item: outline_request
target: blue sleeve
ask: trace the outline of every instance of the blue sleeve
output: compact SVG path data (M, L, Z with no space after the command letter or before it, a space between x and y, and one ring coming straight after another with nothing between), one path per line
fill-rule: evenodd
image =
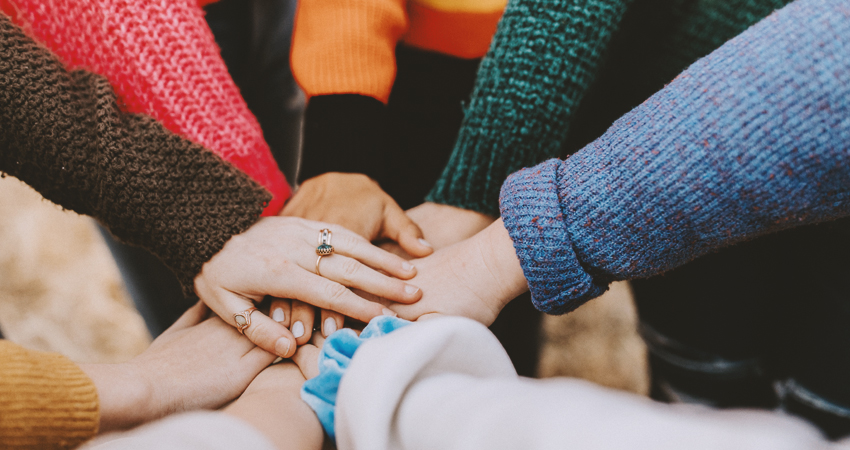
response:
M536 308L555 315L571 311L589 299L600 295L611 281L651 276L669 270L712 250L781 229L838 218L850 214L850 11L846 0L798 0L766 18L698 62L641 105L621 118L601 137L565 161L554 160L514 173L502 187L501 212L528 280Z
M410 324L411 322L391 316L379 316L372 320L358 336L352 329L342 329L332 334L325 341L318 358L319 375L305 382L301 391L301 397L316 413L325 431L331 439L335 441L334 423L334 410L340 382L356 351L365 341L386 335L393 331Z

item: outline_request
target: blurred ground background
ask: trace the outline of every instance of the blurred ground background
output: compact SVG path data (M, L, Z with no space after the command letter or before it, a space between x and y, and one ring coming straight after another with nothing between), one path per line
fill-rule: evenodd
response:
M144 350L150 341L150 336L124 289L117 269L101 237L90 219L62 210L13 177L0 178L0 327L6 338L30 348L60 352L79 362L118 362L127 360ZM628 285L616 282L609 292L566 316L544 318L543 335L539 373L540 377L571 376L584 378L608 386L644 394L649 390L645 349L636 332L636 315Z

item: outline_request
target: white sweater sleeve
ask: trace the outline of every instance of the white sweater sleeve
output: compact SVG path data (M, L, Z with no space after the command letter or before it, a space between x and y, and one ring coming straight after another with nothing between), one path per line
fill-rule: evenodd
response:
M657 403L644 398L599 387L584 381L569 379L535 380L518 377L501 345L485 327L473 321L460 318L440 318L400 329L387 336L367 342L359 348L341 383L337 401L335 429L339 448L343 450L422 449L643 449L728 449L767 450L833 448L814 428L799 420L767 412L747 411L719 411L682 405L674 406Z

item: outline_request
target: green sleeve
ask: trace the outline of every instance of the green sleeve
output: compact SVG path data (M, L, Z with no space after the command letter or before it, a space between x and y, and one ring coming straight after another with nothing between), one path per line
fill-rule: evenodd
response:
M499 216L498 196L502 184L510 173L558 155L572 116L596 73L602 56L628 5L630 0L510 0L488 53L481 65L469 106L450 160L437 183L427 197L428 201L447 204Z

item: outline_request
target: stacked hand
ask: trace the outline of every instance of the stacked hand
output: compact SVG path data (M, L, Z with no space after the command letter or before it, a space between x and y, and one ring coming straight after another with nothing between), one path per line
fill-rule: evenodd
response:
M234 315L239 313L241 322L250 321L243 333L258 346L281 357L290 357L298 345L308 341L313 321L302 318L305 312L296 305L287 308L288 301L276 301L272 308L272 316L283 314L285 319L278 322L258 311L246 312L267 295L283 299L292 298L366 322L380 314L393 314L381 305L367 300L351 292L348 288L355 288L396 302L409 303L417 301L422 292L415 286L402 281L416 276L416 268L403 259L374 246L367 240L339 226L291 217L271 217L261 219L244 233L232 237L218 254L206 263L195 280L195 289L200 298L226 322L235 327L240 325ZM321 276L317 274L317 240L321 229L331 229L334 253L321 259L320 268ZM293 323L301 321L305 331L297 340L286 326L288 316ZM338 326L342 325L340 316Z

